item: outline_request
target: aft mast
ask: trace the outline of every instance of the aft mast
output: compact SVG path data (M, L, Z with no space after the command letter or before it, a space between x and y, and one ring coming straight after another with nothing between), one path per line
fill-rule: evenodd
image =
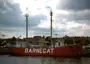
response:
M51 43L53 46L52 37L52 18L53 14L51 8L50 11L50 29L51 39Z

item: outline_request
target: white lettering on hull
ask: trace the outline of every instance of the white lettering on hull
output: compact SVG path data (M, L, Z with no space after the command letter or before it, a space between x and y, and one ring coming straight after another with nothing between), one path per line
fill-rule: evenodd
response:
M47 53L51 54L49 53L53 53L54 49L52 48L47 49L45 48L37 48L39 49L35 48L25 48L25 53L43 53L43 54Z
M46 53L46 48L44 48L43 51L43 53Z
M25 48L25 53L28 53L28 48Z

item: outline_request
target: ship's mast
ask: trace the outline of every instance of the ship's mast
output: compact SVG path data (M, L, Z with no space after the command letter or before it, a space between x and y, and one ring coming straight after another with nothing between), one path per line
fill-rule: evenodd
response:
M52 18L53 14L51 9L50 12L50 29L51 39L51 43L53 46L52 39Z
M26 40L28 37L28 17L29 17L28 13L25 14L26 20ZM28 9L29 8L26 8L26 12Z

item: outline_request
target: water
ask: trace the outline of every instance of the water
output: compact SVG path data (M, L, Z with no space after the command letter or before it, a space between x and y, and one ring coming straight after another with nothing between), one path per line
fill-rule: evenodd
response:
M89 62L90 58L89 57L75 58L59 58L61 57L56 58L46 57L17 57L13 56L3 55L4 56L0 56L0 64L90 64L90 60Z

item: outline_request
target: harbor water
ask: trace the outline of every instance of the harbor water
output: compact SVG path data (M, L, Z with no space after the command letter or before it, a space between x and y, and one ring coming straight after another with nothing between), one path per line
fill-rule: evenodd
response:
M26 56L22 57L15 56L1 55L0 56L0 64L90 64L90 60L89 62L90 58L88 57L82 57L74 58L76 57L71 58L67 58L59 57L55 58L49 57L32 57L28 56L30 57Z

